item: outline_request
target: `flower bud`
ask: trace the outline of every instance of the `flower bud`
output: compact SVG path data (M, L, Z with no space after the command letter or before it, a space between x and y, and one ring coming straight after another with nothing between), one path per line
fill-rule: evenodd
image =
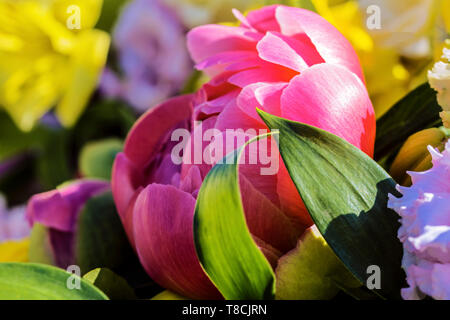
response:
M430 145L436 148L440 151L444 151L445 143L448 139L450 132L443 128L430 128L418 132L410 136L401 148L390 169L390 174L400 185L407 186L411 186L411 178L406 171L424 172L432 167L431 156L426 148Z
M29 202L27 208L27 218L33 227L31 238L31 244L32 250L30 250L30 261L53 264L62 268L66 268L75 263L75 237L76 239L78 217L87 202L92 198L109 190L109 183L97 180L81 180L65 185L59 189L33 196ZM33 250L35 244L40 250Z

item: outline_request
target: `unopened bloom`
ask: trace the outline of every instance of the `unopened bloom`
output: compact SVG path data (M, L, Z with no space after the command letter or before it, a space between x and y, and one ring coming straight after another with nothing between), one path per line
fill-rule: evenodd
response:
M391 176L402 186L411 186L411 179L407 172L412 171L420 172L428 170L432 168L432 159L430 154L428 151L428 146L432 146L440 151L443 151L450 135L450 131L443 128L431 128L420 131L410 136L401 148L396 157L390 169Z
M92 28L99 15L102 0L76 0L72 1L62 0L41 1L37 0L0 0L0 105L8 112L19 128L28 132L40 118L54 106L56 106L56 114L64 126L72 126L81 114L97 84L98 78L105 63L109 45L109 34Z
M101 82L101 90L106 96L114 98L121 98L128 102L139 111L143 112L179 92L191 73L192 64L185 46L185 30L181 23L173 12L158 0L136 0L129 3L123 10L114 30L113 43L118 53L119 65L124 77L117 76L112 70L108 69L104 72Z
M391 195L388 205L400 215L402 225L398 232L398 237L403 244L404 252L402 265L407 275L408 288L402 289L402 298L407 299L421 299L427 295L435 299L450 300L450 142L447 142L445 150L441 153L431 147L429 149L433 159L433 168L422 173L411 172L412 186L408 188L404 187L397 188L403 194L403 198L397 198Z
M80 213L88 200L109 190L109 183L103 181L93 180L78 180L55 190L33 196L28 203L26 215L28 220L31 225L38 223L48 228L48 238L47 240L50 244L51 250L50 254L54 264L62 268L66 268L75 263L74 247L75 235L77 228L77 220Z
M249 130L268 130L256 112L256 107L275 115L316 126L337 134L370 155L373 153L375 126L374 112L365 87L361 68L355 52L347 40L328 22L316 14L307 10L282 6L270 6L250 12L245 16L235 10L241 26L208 25L193 29L188 36L188 47L197 67L213 78L195 94L171 99L142 116L128 135L123 152L117 156L113 169L112 186L115 203L129 238L149 275L162 286L176 293L192 298L216 298L221 296L205 274L197 258L193 238L193 220L196 197L204 179L214 164L206 161L194 161L198 151L204 155L212 144L227 145L226 133L233 129L238 139L230 143L233 151L254 136ZM241 195L249 229L255 241L272 265L276 266L278 258L295 247L298 237L313 223L286 169L281 162L278 174L261 176L262 163L240 165L240 181ZM171 138L176 129L185 129L191 134L182 152L182 162L174 163L172 154L177 143ZM202 140L201 131L214 129L216 134L207 141Z

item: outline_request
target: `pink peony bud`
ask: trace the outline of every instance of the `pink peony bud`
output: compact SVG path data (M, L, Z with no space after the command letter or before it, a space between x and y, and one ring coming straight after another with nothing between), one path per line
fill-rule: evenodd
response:
M188 36L188 47L197 67L213 78L196 93L171 99L143 115L128 135L124 151L117 156L112 174L112 188L117 208L128 235L149 275L162 286L190 298L217 298L221 296L203 271L197 258L193 236L193 217L197 194L205 177L219 157L213 157L210 146L219 146L215 151L235 149L249 139L267 128L256 112L256 107L275 115L316 126L338 135L372 156L375 132L374 112L366 90L360 65L355 52L349 43L332 25L315 13L302 9L283 6L271 6L250 12L246 17L235 10L235 15L241 22L241 26L208 25L193 29ZM256 242L271 263L276 266L278 258L295 247L298 238L312 221L284 165L280 163L279 171L269 175L262 175L260 170L265 164L260 159L253 164L247 163L240 166L240 184L244 208L249 228ZM173 152L178 146L172 135L180 129L188 132L188 140L180 153L180 161L174 161ZM237 138L230 141L226 139L228 130L234 130ZM205 140L202 133L213 129L213 139ZM252 150L248 147L245 156L252 156ZM268 155L273 157L275 153L271 150Z

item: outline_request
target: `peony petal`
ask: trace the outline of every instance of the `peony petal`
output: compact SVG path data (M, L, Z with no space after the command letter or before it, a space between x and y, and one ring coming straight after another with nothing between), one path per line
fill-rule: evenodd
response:
M267 31L280 31L280 26L275 17L276 10L279 5L269 5L271 6L266 6L260 9L251 11L247 14L246 19L251 26L253 28L259 31L264 33Z
M241 71L229 77L228 82L236 86L243 88L256 82L287 82L298 74L298 72L285 68L281 66L268 63L262 63L260 67L250 69Z
M182 122L190 118L192 114L192 107L191 102L193 95L185 95L170 99L148 112L139 119L129 133L126 141L124 151L129 160L133 162L136 167L144 167L148 165L159 151L159 147L169 132Z
M298 220L302 225L306 226L310 226L314 224L314 223L306 207L301 198L297 189L290 176L284 163L280 159L280 166L279 171L277 177L277 192L279 199L281 208L285 214L289 216L294 219Z
M300 41L278 34L269 31L259 43L258 41L257 48L260 58L266 61L286 67L296 71L301 72L308 68L311 65L325 62L320 56L315 49ZM302 58L304 54L306 58Z
M89 198L109 190L109 183L103 181L87 180L81 180L60 189L36 195L31 198L27 207L27 218L31 224L39 223L56 230L70 232L74 231L76 220L81 209Z
M135 207L133 223L136 248L142 264L148 273L157 283L163 287L185 296L196 299L209 299L220 298L220 294L210 281L204 272L199 262L196 254L193 236L193 220L195 204L195 200L191 195L172 186L167 186L152 184L145 189L138 198Z
M254 39L246 34L250 31L247 28L218 25L207 25L195 28L190 31L187 36L187 45L192 58L197 64L219 53L230 51L249 51L250 54L255 51L255 47L256 43Z
M257 121L263 123L256 111L257 107L273 115L281 115L280 101L283 90L287 87L288 84L284 82L276 83L269 83L257 82L244 88L238 96L237 103L240 109Z
M137 174L138 170L137 169L132 162L131 163L124 153L119 153L116 157L113 168L112 173L112 191L116 207L121 218L123 222L130 203L137 189L140 184L136 181L138 176Z
M354 73L364 82L364 78L358 56L349 42L338 30L322 17L311 11L299 8L280 6L276 8L276 18L281 28L281 33L287 36L293 37L298 36L302 37L306 34L310 39L323 59L328 63L339 65L345 67L349 70Z
M240 184L241 196L246 217L247 224L251 234L282 253L285 253L295 247L297 239L303 232L305 228L293 224L280 209L276 206L256 188L249 181L242 173L239 178Z
M372 157L375 135L375 119L373 107L363 83L353 74L343 67L329 64L320 64L312 67L293 79L283 93L281 100L282 117L315 126L339 136L362 150Z

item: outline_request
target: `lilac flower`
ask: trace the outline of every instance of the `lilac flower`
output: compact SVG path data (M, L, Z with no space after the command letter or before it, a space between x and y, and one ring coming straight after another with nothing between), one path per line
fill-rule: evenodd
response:
M402 225L398 233L399 238L403 244L404 252L402 265L407 275L408 288L402 289L402 298L407 299L421 299L427 295L435 299L450 300L450 142L447 142L446 147L442 154L429 146L429 150L433 158L433 168L425 172L410 172L414 184L409 188L397 187L404 197L398 199L391 195L389 202L389 207L395 210L401 217Z
M0 194L0 243L11 240L19 240L24 238L28 236L30 232L30 228L28 222L25 217L25 206L19 206L8 210L5 198Z
M117 49L119 57L119 65L124 77L120 77L110 69L106 69L102 77L100 89L108 98L122 98L136 108L139 112L143 112L178 92L182 87L190 73L192 66L185 44L184 27L172 12L158 0L136 0L129 3L124 9L115 28L113 36L113 45Z

